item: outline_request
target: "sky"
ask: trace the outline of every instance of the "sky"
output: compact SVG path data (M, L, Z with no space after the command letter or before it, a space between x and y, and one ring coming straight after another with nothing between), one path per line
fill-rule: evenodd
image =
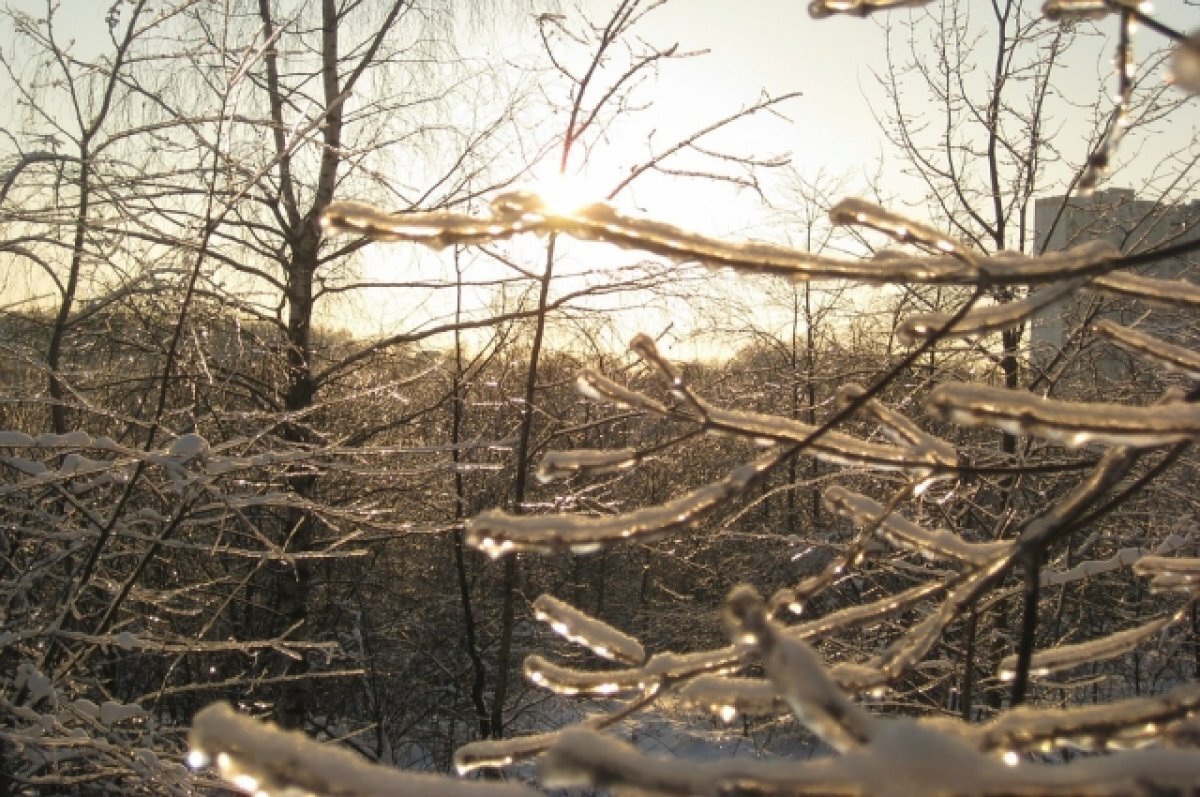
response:
M596 199L646 156L649 136L660 147L757 100L764 91L774 96L799 91L800 96L779 107L780 115L762 114L742 122L708 143L735 153L788 156L795 172L810 180L820 174L843 181L845 194L857 194L873 188L918 212L925 195L908 177L876 120L886 112L886 100L875 75L886 67L886 24L902 25L911 12L900 11L867 19L844 17L813 20L802 0L674 0L651 12L636 30L643 39L664 47L678 43L681 51L704 51L699 56L662 62L657 82L644 86L638 95L648 110L613 128L612 135L595 149L584 176L581 198ZM786 216L797 201L767 176L768 202L751 192L697 180L652 178L640 182L617 200L622 209L724 236L785 239L797 232ZM541 58L528 14L517 14L481 25L478 19L465 26L463 48L481 58L536 63ZM1086 106L1110 93L1111 39L1086 41L1074 55L1063 83L1072 100ZM91 0L63 0L62 35L85 45L105 29L102 20L108 4ZM1166 151L1195 144L1197 129L1196 109L1156 131L1153 147ZM366 313L347 312L342 319L356 331L389 331L398 321L379 309L393 303L381 296ZM1087 150L1083 132L1067 122L1055 130L1063 153L1077 162ZM395 271L396 250L381 246L372 250L365 266L369 280ZM1191 19L1182 0L1166 0L1159 12L1164 20L1186 28ZM581 0L575 5L600 22L612 3ZM42 0L9 0L8 5L36 14L45 7ZM990 0L963 0L962 7L986 15ZM1119 185L1138 185L1138 170L1117 176ZM1138 46L1158 45L1160 39L1142 32ZM1115 22L1109 18L1097 26L1111 37ZM1142 152L1141 163L1156 163ZM921 97L912 106L923 112Z

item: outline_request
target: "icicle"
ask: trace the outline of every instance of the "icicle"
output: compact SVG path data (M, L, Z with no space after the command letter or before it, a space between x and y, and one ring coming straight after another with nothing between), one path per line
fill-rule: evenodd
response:
M1081 643L1062 645L1036 653L1030 660L1030 674L1039 677L1084 664L1111 659L1129 652L1145 639L1158 633L1175 621L1177 617L1166 617L1154 620L1140 626ZM998 675L1001 680L1010 681L1015 677L1017 655L1009 655L1000 662Z
M1174 402L1145 407L1060 401L1038 397L1028 393L978 385L953 383L939 385L930 394L926 402L932 411L944 418L968 426L991 426L1014 434L1037 435L1073 448L1094 443L1135 447L1157 446L1200 439L1200 404Z
M1165 365L1170 370L1183 373L1193 379L1200 379L1200 354L1187 348L1169 343L1146 333L1120 325L1105 318L1094 325L1093 330L1099 335L1114 342L1118 345L1151 361Z
M1010 328L1033 316L1086 284L1086 278L1063 281L1035 292L1021 300L1001 303L971 311L945 333L949 337L960 337L997 331ZM905 346L915 346L945 327L952 316L942 313L927 313L906 318L897 329L897 337Z
M532 603L536 619L549 624L552 629L572 643L586 646L598 655L604 658L617 660L636 665L643 663L645 659L645 651L639 642L632 637L548 594L543 594Z
M953 445L923 430L907 417L875 399L871 399L861 405L861 411L870 416L883 427L885 432L893 442L904 447L911 449L918 458L931 460L949 469L957 467L958 461L957 452ZM839 409L847 407L866 392L863 387L853 384L841 386L834 400Z
M629 469L638 463L638 455L635 449L600 450L578 449L567 451L553 451L543 455L535 476L543 483L578 475L600 475Z
M770 618L761 599L751 588L743 586L734 589L727 599L725 613L727 627L734 642L758 653L768 676L783 699L802 722L834 749L844 752L870 742L875 729L871 717L843 693L829 676L821 659L806 642L786 636L781 627Z
M403 794L424 797L538 797L539 792L517 784L467 781L431 774L403 772L390 766L374 765L343 748L315 742L298 732L286 731L239 714L227 705L214 704L196 714L189 737L195 761L208 760L215 761L219 773L225 781L257 797L316 794L359 795Z
M829 509L862 527L877 527L880 533L895 545L914 551L932 559L947 559L974 566L980 566L1010 550L1011 543L968 543L952 532L945 530L928 530L893 512L885 516L884 507L872 499L839 486L833 486L824 491L824 502Z
M737 468L724 479L703 486L681 497L661 504L611 516L547 515L514 515L501 510L486 511L471 519L466 526L466 542L495 558L517 550L547 553L564 550L580 553L593 552L606 545L629 539L650 539L693 524L700 516L736 496L778 463L781 454L774 452Z

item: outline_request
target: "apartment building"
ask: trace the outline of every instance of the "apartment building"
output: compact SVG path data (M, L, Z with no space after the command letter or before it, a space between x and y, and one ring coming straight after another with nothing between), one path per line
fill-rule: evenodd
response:
M1150 251L1169 245L1200 238L1200 201L1168 205L1137 197L1132 189L1112 188L1084 197L1052 197L1036 200L1034 221L1035 251L1053 251L1094 239L1107 239L1126 254ZM1181 312L1151 307L1137 301L1110 298L1085 290L1041 312L1030 329L1030 364L1036 371L1070 358L1076 370L1101 379L1125 379L1140 365L1122 350L1084 335L1088 327L1103 317L1122 324L1135 326L1171 341L1195 344L1200 336L1198 320ZM1200 255L1158 261L1138 270L1144 274L1167 279L1200 279Z

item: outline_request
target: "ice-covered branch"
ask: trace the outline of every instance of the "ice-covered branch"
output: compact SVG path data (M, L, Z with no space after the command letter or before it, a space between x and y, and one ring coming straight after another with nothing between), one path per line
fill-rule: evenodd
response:
M866 441L845 433L833 431L819 432L821 427L782 416L720 408L704 402L702 422L710 429L762 440L768 440L783 444L803 444L803 453L816 459L832 464L884 471L910 472L923 478L948 475L948 464L939 449L908 449Z
M1163 279L1125 271L1113 271L1100 276L1088 284L1090 288L1107 294L1140 300L1161 305L1194 310L1200 307L1200 285L1185 279ZM1167 260L1168 256L1151 253L1145 257L1145 262L1153 262L1158 259ZM1196 242L1192 241L1184 246L1195 246Z
M381 797L400 794L418 797L537 797L540 792L516 784L470 781L430 774L404 772L391 767L374 765L345 749L316 742L297 732L284 731L273 725L254 720L223 704L214 704L198 713L194 719L189 739L193 764L214 763L222 778L243 792L259 797L294 795L336 794L340 797Z
M877 528L882 536L899 547L917 552L929 558L945 559L972 566L980 566L1010 550L1011 543L969 543L949 530L928 530L893 512L889 514L882 505L872 499L839 486L832 486L824 492L825 505L833 512L846 517L859 526Z
M330 205L322 220L328 230L359 233L383 241L408 241L440 248L457 244L477 244L507 239L522 233L565 234L581 240L596 241L639 250L680 261L697 261L713 267L727 266L748 273L774 274L797 280L847 280L872 284L907 283L974 286L982 282L995 286L1056 282L1069 277L1099 274L1111 268L1118 251L1106 241L1091 241L1069 249L1033 257L1011 252L976 257L970 265L960 255L914 256L895 255L867 260L825 256L775 244L756 242L730 242L691 232L669 224L628 216L601 202L570 213L551 211L535 193L511 192L496 197L487 215L472 216L446 211L415 212L391 214L366 204L341 202Z
M736 468L725 478L703 486L671 501L625 513L603 516L583 516L572 514L534 515L518 515L500 510L484 511L467 523L466 538L469 544L495 557L518 551L546 553L565 550L577 553L594 552L606 545L630 539L651 539L694 524L698 518L736 496L779 463L783 454L773 451Z
M568 451L552 451L545 454L540 461L536 475L540 481L546 482L578 475L600 475L629 469L639 462L639 454L634 449L591 450L575 449Z
M899 243L915 245L923 249L939 254L951 254L972 268L977 261L977 255L960 242L944 234L930 225L914 220L862 199L849 198L840 201L830 208L829 214L832 224L872 229L886 234ZM867 3L860 2L859 7L865 7Z
M1193 379L1200 379L1200 354L1190 349L1167 342L1142 331L1122 326L1108 319L1103 319L1095 324L1093 329L1098 335L1111 341L1125 349L1148 360L1165 366L1170 370L1182 373Z
M1028 393L973 384L948 383L939 385L930 393L927 403L931 410L940 416L963 425L995 427L1015 435L1038 435L1070 447L1077 447L1094 443L1134 447L1150 447L1200 440L1200 404L1184 402L1171 402L1145 407L1063 401L1039 397Z
M1106 704L1058 709L1019 707L1006 712L989 723L972 730L975 745L982 750L1035 750L1066 746L1087 750L1101 751L1117 747L1136 747L1160 740L1172 724L1186 721L1200 709L1200 684L1188 683L1156 696L1129 698Z
M960 321L952 325L944 334L950 337L960 337L997 331L1010 328L1017 325L1079 289L1087 280L1082 278L1069 280L1043 288L1020 300L1000 303L971 311ZM898 338L907 345L914 345L945 327L952 317L943 313L926 313L908 317L902 321L897 330Z
M765 604L751 588L743 586L735 589L728 598L725 612L726 622L735 645L754 651L761 659L767 675L777 690L781 699L788 704L799 720L836 750L845 752L871 742L876 730L874 721L863 709L851 701L830 677L820 657L806 642L787 636L782 627L769 617Z
M1087 560L1080 562L1067 570L1059 571L1043 571L1041 577L1042 587L1059 586L1083 579L1090 578L1132 566L1152 553L1159 554L1169 553L1187 544L1188 540L1177 535L1172 535L1152 551L1138 547L1124 547L1112 556L1102 560Z
M632 637L548 594L542 594L533 603L535 618L549 624L552 629L572 643L585 646L601 657L638 665L644 661L646 654L641 644Z
M1145 556L1134 564L1134 573L1152 576L1151 587L1156 590L1180 590L1195 592L1200 584L1200 558L1156 556Z
M918 7L927 4L931 0L814 0L810 4L808 9L811 16L818 19L836 15L845 15L863 17L875 12L907 7Z
M1180 618L1176 612L1171 616L1153 620L1140 626L1077 644L1062 645L1034 654L1030 661L1030 675L1040 677L1085 664L1114 658L1134 650L1142 641L1158 633ZM1001 661L998 674L1001 680L1013 680L1018 657L1012 654Z
M867 797L1072 797L1083 794L1105 797L1148 797L1161 794L1190 794L1200 776L1200 756L1181 750L1143 750L1102 757L1080 758L1066 765L1022 761L1012 753L1003 756L976 751L957 733L944 731L942 726L907 719L879 720L879 731L873 742L842 755L821 757L803 762L759 760L689 761L681 767L679 759L648 755L625 743L582 730L567 732L549 749L540 771L543 784L551 788L601 788L657 795L712 797L771 795L775 797L825 797L832 795Z
M896 444L912 450L919 458L927 458L948 468L955 468L958 463L957 451L953 445L923 430L909 418L878 400L873 398L861 403L860 410L868 417L879 423L888 437ZM866 394L866 389L859 385L849 384L841 387L836 394L836 402L839 409L846 408Z

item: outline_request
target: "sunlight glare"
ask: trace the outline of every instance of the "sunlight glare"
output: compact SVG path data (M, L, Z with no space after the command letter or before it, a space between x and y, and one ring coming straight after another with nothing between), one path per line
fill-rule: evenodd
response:
M531 188L544 202L547 210L554 214L571 215L589 205L605 201L606 193L594 179L590 180L583 174L564 174L555 172L537 180Z

